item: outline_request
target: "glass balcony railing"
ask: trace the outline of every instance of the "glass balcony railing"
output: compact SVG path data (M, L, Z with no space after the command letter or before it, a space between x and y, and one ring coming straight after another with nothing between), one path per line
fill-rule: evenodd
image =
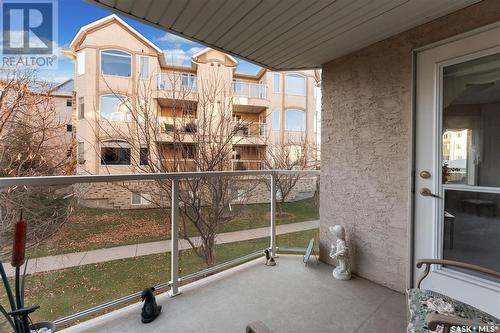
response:
M236 121L235 122L235 136L242 137L252 137L265 136L267 132L267 125L266 123L256 122L247 122L238 120Z
M248 170L261 170L265 169L265 165L263 161L259 160L251 160L253 159L246 160L236 159L234 160L233 161L233 170L241 171Z
M267 86L264 84L251 83L239 81L235 80L237 81L233 81L233 94L237 97L259 98L263 99L267 98Z
M165 133L171 133L175 131L185 133L197 133L197 119L190 117L160 117L160 130Z
M0 218L4 226L11 226L21 209L28 224L31 247L27 249L25 296L27 304L37 304L41 307L31 316L33 321L52 320L61 328L86 317L104 313L140 299L142 289L153 285L159 291L169 290L175 296L181 285L262 256L266 248L274 254L283 247L305 247L317 228L317 207L311 204L317 197L318 170L255 170L260 161L234 161L238 163L248 163L245 171L151 173L135 174L0 178ZM12 277L15 271L9 264L12 234L2 229L0 255L7 276ZM299 223L292 233L276 226L289 223ZM7 329L7 323L0 320L0 331ZM294 183L292 190L286 191L282 187ZM0 300L6 295L0 289ZM232 239L237 232L239 241ZM288 180L302 179L293 183Z
M164 90L189 93L190 92L197 92L198 88L197 77L192 74L177 74L163 73L158 75L157 89Z

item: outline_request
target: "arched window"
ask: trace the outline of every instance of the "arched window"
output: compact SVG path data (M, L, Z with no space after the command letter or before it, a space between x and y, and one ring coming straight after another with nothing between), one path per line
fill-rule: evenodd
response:
M285 77L285 93L287 94L304 96L306 91L306 81L304 76L299 74L287 74Z
M131 121L131 106L127 97L122 95L102 95L100 98L100 107L101 119L112 121Z
M290 131L305 131L305 113L303 110L293 109L287 109L285 112L285 130Z
M116 50L111 49L107 50L103 50L100 52L101 60L100 58L101 68L101 75L109 75L127 77L131 76L132 69L131 65L132 63L130 54L120 50Z
M128 142L122 141L107 141L102 143L101 148L101 165L131 165L131 146Z

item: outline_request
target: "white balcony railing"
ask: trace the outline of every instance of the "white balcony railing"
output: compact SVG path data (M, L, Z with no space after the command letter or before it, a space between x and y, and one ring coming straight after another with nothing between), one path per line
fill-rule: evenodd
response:
M197 92L198 88L198 84L196 75L190 74L178 74L162 73L158 75L157 89L162 90L174 91L181 92Z
M182 196L180 185L181 181L187 181L198 178L221 177L254 177L260 181L268 180L270 185L270 224L269 228L270 240L268 249L274 257L277 253L276 234L277 180L285 175L296 176L319 176L320 170L248 170L245 171L182 172L164 173L148 173L97 175L56 176L36 177L10 177L0 178L0 191L7 191L13 188L43 187L67 185L82 185L94 183L105 183L109 184L116 182L123 184L137 181L141 182L156 181L170 182L170 220L171 224L170 261L170 281L165 282L155 285L156 290L170 289L171 295L178 295L180 284L184 282L194 280L261 256L264 249L224 262L184 276L179 276L179 233L180 211ZM58 319L54 321L56 325L65 325L69 323L98 313L119 305L128 303L139 298L142 292L139 291ZM259 163L259 161L235 161L247 163Z
M267 98L267 86L264 84L251 83L239 81L235 80L237 81L233 81L233 94L238 97L259 98L263 99Z

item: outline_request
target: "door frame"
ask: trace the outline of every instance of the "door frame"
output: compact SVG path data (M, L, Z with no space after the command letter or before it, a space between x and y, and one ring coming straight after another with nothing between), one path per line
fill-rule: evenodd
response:
M410 218L408 247L409 261L409 265L407 282L410 288L415 288L416 259L415 253L416 212L415 205L417 198L417 188L416 145L417 121L416 117L417 109L417 57L421 52L468 38L500 27L500 20L493 23L462 33L413 49L412 56L412 64L411 127L411 150L410 157L411 161L410 180L410 207L409 212ZM435 107L441 110L434 115L436 123L440 127L434 129L436 132L441 129L442 105L441 95L442 81L442 71L445 66L462 62L484 56L500 52L500 46L497 46L439 62L435 69L436 81L439 85L434 103ZM444 276L461 280L469 283L473 283L485 288L498 290L500 284L481 278L439 266L433 265L431 272L438 273ZM439 215L440 210L444 204L444 190L448 187L452 187L456 189L472 191L474 188L467 188L463 185L440 185L442 174L435 162L433 173L439 175L433 179L434 188L439 190L438 195L442 197L436 205L433 213L434 217L438 216L439 220L434 226L443 226L443 217ZM435 257L442 256L442 227L441 230L433 230L433 247L432 252ZM434 149L433 154L437 161L440 161L442 147L438 144ZM500 193L500 189L485 187L475 187L476 189L490 191L494 193Z

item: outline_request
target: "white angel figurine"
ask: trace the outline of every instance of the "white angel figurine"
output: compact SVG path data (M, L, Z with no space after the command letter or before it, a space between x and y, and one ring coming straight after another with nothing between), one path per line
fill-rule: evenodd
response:
M351 270L349 256L349 250L346 243L345 238L345 232L344 227L338 225L328 227L330 231L337 238L336 245L332 244L331 246L330 257L338 262L338 264L333 271L333 275L336 279L341 280L349 280L351 277Z

